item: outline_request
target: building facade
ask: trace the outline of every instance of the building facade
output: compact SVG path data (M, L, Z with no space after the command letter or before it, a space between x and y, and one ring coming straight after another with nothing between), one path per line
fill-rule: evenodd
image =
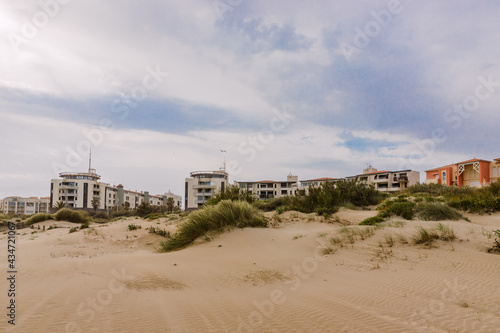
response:
M374 185L376 190L383 192L395 192L403 190L408 187L419 183L420 179L420 172L410 170L390 171L379 171L371 166L367 167L369 168L364 169L362 174L345 178L349 180L356 180L370 185Z
M215 194L219 191L224 191L228 184L229 180L229 176L223 168L218 171L196 171L190 173L190 177L185 179L185 210L191 210L196 209L202 206Z
M40 213L49 213L50 209L49 203L50 199L49 197L41 197L43 198L33 197L25 198L13 196L11 197L7 197L0 201L0 212L3 212L5 214L17 214L30 215Z
M278 198L295 194L299 184L298 176L288 175L286 180L280 181L267 180L257 181L235 181L235 185L242 189L250 191L259 200L265 200L273 198Z
M80 209L112 209L125 206L131 209L135 208L143 202L158 206L166 205L170 197L174 200L174 207L182 208L182 197L169 192L162 195L150 195L148 191L141 192L133 191L124 189L123 185L114 186L100 181L101 176L96 173L94 169L89 168L88 172L74 172L60 173L60 178L51 180L49 207L53 207L57 202L63 202L66 207Z
M438 184L448 186L455 186L460 187L464 186L477 187L488 185L492 182L498 181L500 177L500 158L495 159L492 161L474 158L469 160L436 168L425 171L426 173L426 184Z
M337 183L340 179L336 178L322 177L324 178L319 178L307 180L301 180L298 189L299 190L303 191L304 194L308 195L309 193L309 188L312 187L318 187L326 183Z

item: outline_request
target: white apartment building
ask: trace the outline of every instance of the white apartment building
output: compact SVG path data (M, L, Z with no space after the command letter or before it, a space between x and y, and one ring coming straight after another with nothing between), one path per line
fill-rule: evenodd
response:
M242 189L245 189L250 191L255 195L258 200L265 200L273 198L279 198L285 196L294 195L298 187L298 176L290 175L287 176L287 180L281 181L266 180L258 181L235 181L235 185Z
M410 170L392 171L379 171L370 165L368 168L364 169L362 174L345 178L352 181L354 179L360 182L363 182L369 185L374 185L376 189L382 192L393 192L400 191L408 187L419 183L420 179L420 172Z
M151 195L146 191L142 192L125 190L122 185L115 186L99 181L101 177L94 169L89 168L88 172L72 172L60 173L60 179L51 179L50 199L49 203L51 208L58 202L64 202L66 206L72 208L93 209L95 204L97 209L111 209L125 205L132 209L134 209L144 201L156 206L166 205L168 198L174 199L174 206L181 208L182 202L182 197L169 192L162 195Z
M196 171L190 173L190 178L185 178L185 210L192 210L200 207L206 203L211 197L219 191L224 191L228 184L229 176L225 170L222 168L218 171Z
M19 214L30 215L40 213L49 213L50 207L49 203L50 199L49 197L41 197L43 198L33 197L25 198L14 196L10 196L12 197L7 197L0 201L0 212L7 214Z

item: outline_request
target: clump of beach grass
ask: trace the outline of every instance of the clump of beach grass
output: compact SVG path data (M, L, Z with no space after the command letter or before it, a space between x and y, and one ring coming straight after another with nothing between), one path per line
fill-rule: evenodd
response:
M438 224L437 226L431 229L427 229L423 227L419 227L417 234L412 237L414 244L422 244L431 248L435 240L441 240L449 242L454 240L457 238L453 229L447 226L442 224Z
M89 222L91 218L89 214L86 212L82 211L78 211L72 210L68 208L61 208L54 216L55 220L60 221L65 221L77 223L84 223Z
M24 221L25 225L30 225L36 223L41 222L52 219L52 217L50 214L44 213L39 213L30 217Z
M183 248L191 244L198 238L205 235L210 232L222 233L235 227L241 228L250 227L268 227L268 223L265 219L261 211L246 201L238 201L224 200L215 205L209 205L191 213L188 217L186 222L180 225L177 233L172 236L172 238L160 243L160 251L167 252L178 250Z

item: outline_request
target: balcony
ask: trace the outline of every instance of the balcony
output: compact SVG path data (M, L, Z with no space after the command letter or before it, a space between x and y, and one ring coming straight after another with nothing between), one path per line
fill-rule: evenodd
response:
M426 179L425 182L426 185L433 184L439 184L439 180L437 179Z
M409 180L408 176L401 176L397 177L393 177L396 179L393 181L402 182L408 182Z
M63 189L78 189L77 185L62 185L58 188Z
M373 179L373 182L376 183L385 183L389 182L389 178L387 177L388 178L383 178Z
M193 189L215 189L216 187L216 185L195 185L194 184Z
M193 202L196 204L202 204L207 202L206 198L205 200L199 200L197 199Z

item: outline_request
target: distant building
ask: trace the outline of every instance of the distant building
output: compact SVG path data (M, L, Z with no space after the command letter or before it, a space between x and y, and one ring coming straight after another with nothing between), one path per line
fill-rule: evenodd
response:
M312 187L318 187L326 183L335 183L341 180L342 179L336 178L322 177L324 178L319 178L307 180L301 180L299 185L298 190L303 190L304 192L303 193L307 195L309 192L309 188Z
M190 210L195 209L203 205L215 194L219 191L224 191L228 184L229 176L223 167L218 171L196 171L190 173L190 178L185 178L185 209Z
M371 166L363 170L363 173L355 176L346 177L347 180L356 180L370 185L374 185L376 189L382 192L393 192L400 191L410 186L417 184L420 180L420 172L410 170L392 171L379 171Z
M48 197L41 197L43 198L33 197L25 198L13 196L11 197L7 197L0 201L0 211L6 214L19 214L30 215L40 213L49 213L50 208L49 204L50 198Z
M235 181L235 185L242 189L248 190L255 195L256 198L260 200L266 200L272 198L279 198L285 196L294 195L298 187L298 176L290 175L287 176L287 180L279 181L268 180L256 181Z
M460 187L464 186L477 187L488 185L492 182L498 181L500 177L500 158L495 159L492 161L474 158L469 160L431 169L426 171L426 184L439 184L447 186L455 186Z
M124 189L123 185L113 186L99 181L101 176L96 173L95 169L90 168L90 161L88 172L70 172L60 173L60 179L51 179L50 198L49 206L52 207L58 202L62 202L69 208L94 209L110 209L123 206L127 206L131 209L135 208L143 202L158 206L166 205L168 198L173 198L175 207L181 208L182 204L182 197L169 192L162 195L151 195L146 191L142 192L127 190Z

